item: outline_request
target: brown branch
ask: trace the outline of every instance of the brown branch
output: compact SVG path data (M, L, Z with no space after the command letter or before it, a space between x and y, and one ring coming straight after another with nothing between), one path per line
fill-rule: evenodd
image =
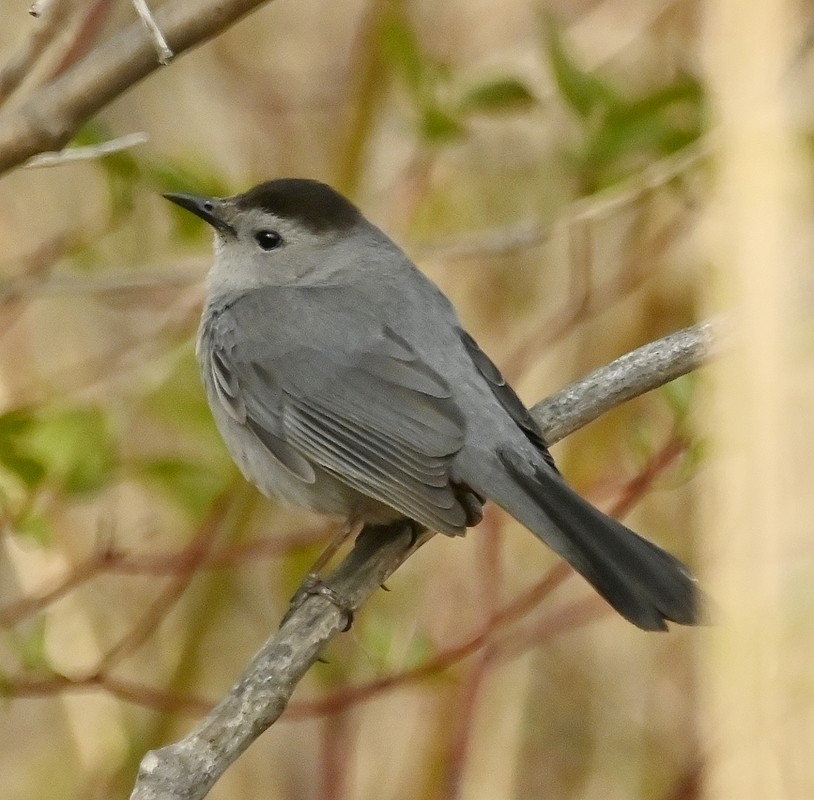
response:
M530 630L506 644L496 653L496 661L507 661L520 656L562 633L569 632L609 615L613 609L597 594L566 604L561 608L547 614Z
M505 629L507 625L521 618L551 594L573 572L565 562L558 562L537 582L515 599L497 612L478 631L462 642L446 649L433 658L411 669L381 677L364 684L345 688L319 699L292 703L286 711L285 719L299 719L337 713L372 699L391 689L416 683L438 674L478 651L492 639L496 631Z
M73 65L81 60L87 53L91 51L107 20L113 8L114 0L93 0L83 9L84 15L69 44L52 70L45 84L50 83L69 70Z
M213 704L210 700L192 695L183 695L108 675L94 673L84 677L69 677L57 674L50 674L39 677L9 674L3 676L3 692L6 697L47 697L61 693L94 692L103 692L120 700L166 713L181 712L192 714L204 714L211 710Z
M31 14L39 19L12 58L0 69L0 106L4 103L19 87L60 32L68 16L69 4L66 0L58 0L58 2L51 2L46 6L38 8L32 7Z
M0 628L10 627L48 607L70 592L103 574L112 574L136 576L170 576L183 580L204 570L222 568L261 558L278 558L325 541L326 529L314 528L279 537L269 537L223 546L214 551L196 554L195 559L189 558L189 548L139 555L129 554L105 544L71 567L68 573L48 588L44 588L0 606Z
M152 40L141 20L135 20L129 27L100 44L51 83L37 90L21 105L0 115L0 174L14 167L37 153L61 149L85 121L116 97L161 66ZM267 0L171 0L156 10L155 19L169 47L175 54L179 54L214 37L230 25L263 4Z
M207 557L222 523L231 506L235 492L227 491L219 497L195 535L179 556L180 570L149 605L134 626L125 634L104 654L99 662L97 669L100 674L106 673L116 664L136 650L155 633L158 626L170 610L179 600L196 574L202 561Z
M346 628L346 614L324 596L311 596L290 614L252 660L243 675L225 697L184 739L144 755L131 800L152 800L176 798L191 800L204 797L227 767L282 714L297 684L319 656L326 643ZM533 408L548 440L552 443L622 402L661 385L702 365L710 353L712 330L708 323L684 330L632 352ZM344 561L325 580L356 609L419 547L433 536L426 531L416 536L410 524L396 524L387 528L365 529Z
M108 549L96 551L83 561L75 565L69 574L51 589L35 595L18 599L0 607L0 628L9 627L45 608L89 580L100 572L106 564L117 557L116 553Z

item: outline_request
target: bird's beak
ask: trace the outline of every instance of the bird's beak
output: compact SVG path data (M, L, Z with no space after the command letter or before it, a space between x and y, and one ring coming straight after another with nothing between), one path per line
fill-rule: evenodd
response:
M217 198L180 193L164 193L163 197L198 216L219 231L235 236L236 232L235 228L224 219L222 214L223 208L223 201Z

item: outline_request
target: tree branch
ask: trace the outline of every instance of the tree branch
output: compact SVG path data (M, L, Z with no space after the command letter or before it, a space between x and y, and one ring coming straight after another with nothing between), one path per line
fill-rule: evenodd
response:
M183 740L144 755L131 800L198 800L204 797L227 767L282 714L298 682L317 659L326 643L345 628L346 615L326 597L311 596L289 615L261 649L223 700ZM625 355L535 406L532 410L551 444L601 415L610 408L668 382L701 366L713 350L713 325L707 322L679 331ZM365 528L346 559L324 580L357 609L413 552L435 534L426 530L415 537L409 524L399 523L385 528Z
M38 153L61 149L85 121L105 105L160 66L154 42L140 19L96 48L53 82L35 91L24 103L0 116L0 175ZM268 0L172 0L156 11L154 19L171 51L178 54L208 40Z
M713 346L720 337L719 324L708 321L681 330L645 345L588 374L533 407L532 413L542 430L546 442L553 444L596 419L603 414L627 401L661 386L698 368L701 362L712 352Z
M44 0L31 6L29 14L40 19L27 38L21 42L17 50L0 71L0 106L14 93L58 34L64 25L68 16L69 6L66 0L55 2L51 0Z
M147 4L146 0L132 0L135 8L153 41L159 61L163 65L168 65L174 54L168 45L162 31L155 19L152 12Z
M98 159L146 143L149 139L145 133L135 132L94 145L66 148L56 152L47 152L36 155L26 161L24 166L28 168L38 168L60 166L71 161L81 161Z

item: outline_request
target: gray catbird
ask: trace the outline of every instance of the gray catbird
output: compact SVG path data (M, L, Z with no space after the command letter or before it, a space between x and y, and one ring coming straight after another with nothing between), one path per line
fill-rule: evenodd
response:
M622 615L644 630L666 629L666 620L689 625L698 622L696 582L680 561L590 505L567 485L556 468L534 419L498 370L461 325L450 302L383 232L366 220L353 204L325 184L304 179L279 179L226 199L179 194L164 195L215 228L215 260L208 276L208 294L196 344L206 392L217 425L240 470L265 494L278 496L310 509L350 520L379 523L405 517L448 535L460 535L480 520L482 502L493 500L565 559Z

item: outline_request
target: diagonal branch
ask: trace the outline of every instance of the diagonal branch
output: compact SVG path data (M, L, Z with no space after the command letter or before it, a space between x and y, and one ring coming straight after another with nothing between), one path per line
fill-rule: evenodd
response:
M68 17L69 5L66 0L55 2L48 0L47 4L43 2L35 3L30 10L31 15L40 19L28 37L19 45L18 49L0 71L0 106L17 90L57 36L65 24Z
M159 61L163 65L168 65L171 60L175 55L168 45L161 29L154 17L152 12L147 4L146 0L133 0L133 4L136 10L152 39Z
M720 337L722 325L707 321L666 336L643 346L590 373L534 406L531 411L543 432L545 440L551 445L596 419L603 414L625 402L661 386L698 368L702 359L712 354L713 346Z
M161 66L154 42L140 19L96 48L53 82L33 92L25 102L0 116L0 175L36 154L61 149L84 122L105 105L136 83ZM268 0L170 0L155 12L154 19L171 51L178 54L208 40Z
M282 714L298 682L317 659L326 643L345 628L346 615L325 597L311 596L291 613L251 661L243 675L223 699L183 740L144 755L131 800L201 800L228 766ZM700 367L711 354L713 346L713 324L702 323L670 335L626 355L536 405L532 411L542 426L545 437L552 443L601 415L610 408ZM387 528L365 528L349 555L325 580L356 609L413 553L434 535L426 530L415 539L410 524L398 523Z

